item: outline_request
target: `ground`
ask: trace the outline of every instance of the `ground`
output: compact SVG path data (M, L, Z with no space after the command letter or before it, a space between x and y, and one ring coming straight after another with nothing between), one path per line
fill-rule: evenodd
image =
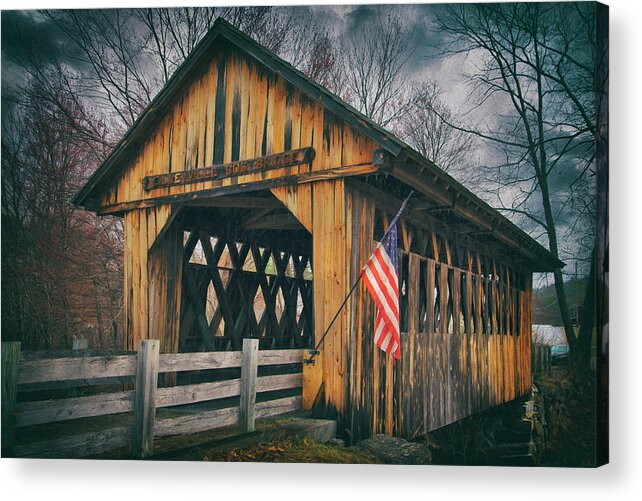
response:
M262 442L248 448L234 448L226 450L216 450L208 452L200 459L204 461L251 462L302 463L366 464L373 464L379 462L375 456L361 449L354 447L343 447L336 445L321 443L310 439L284 438L267 442Z
M565 366L552 366L549 373L537 379L536 383L544 396L548 426L547 449L541 466L574 467L590 467L595 465L596 430L595 411L595 381L593 375L577 376Z

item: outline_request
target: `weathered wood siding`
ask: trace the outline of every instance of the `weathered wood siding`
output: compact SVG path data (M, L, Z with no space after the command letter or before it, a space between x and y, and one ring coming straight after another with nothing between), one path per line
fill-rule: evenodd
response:
M337 179L290 187L282 190L277 190L277 195L293 213L300 211L310 216L308 222L313 236L312 268L314 277L313 284L315 345L320 341L325 331L339 309L350 287L350 262L351 248L349 236L351 224L347 216L349 211L345 185L343 179ZM351 308L348 304L343 310L324 339L322 347L323 355L323 362L316 365L316 370L321 371L314 378L321 380L322 404L326 415L335 417L343 414L346 401L345 394L348 378L347 361L349 337L348 327ZM314 400L316 395L309 397Z
M348 388L345 394L347 411L343 427L349 429L352 438L366 437L375 432L382 431L374 425L383 421L385 405L385 389L381 387L381 379L378 372L383 365L378 349L374 343L374 329L375 307L362 280L350 301L349 341L346 347L349 366ZM373 239L375 212L375 205L373 200L354 190L349 190L349 236L352 250L350 262L350 282L354 283L373 249Z
M410 437L433 430L485 409L507 402L526 393L530 387L530 353L531 345L529 313L530 295L499 280L493 280L410 252L408 256L407 297L407 330L401 334L402 344L402 357L394 372L393 391L395 421L392 425L395 434ZM433 306L435 289L439 294L440 312L431 317L425 313ZM499 299L484 313L483 306L488 300L483 288ZM485 321L489 326L485 331L482 325Z
M372 152L377 148L376 144L357 132L318 103L308 98L292 85L234 48L221 46L221 51L213 55L209 63L194 75L179 99L169 107L151 135L104 193L100 203L103 213L128 202L127 209L144 200L196 192L214 188L228 188L234 185L284 177L310 171L318 171L372 161ZM228 178L221 180L160 188L149 191L143 190L142 179L148 175L197 168L278 153L305 146L313 146L317 155L310 165L296 166ZM293 212L309 230L311 215L308 206L292 207ZM275 190L280 198L286 196L286 190ZM301 190L309 195L311 187Z
M124 259L124 311L125 349L133 351L141 339L161 339L161 351L166 352L174 351L178 341L178 317L180 310L181 271L182 261L182 234L175 229L172 224L177 208L169 205L163 205L144 209L136 209L126 212L124 216L124 234L125 238Z
M148 302L149 334L150 338L160 339L160 353L174 353L178 351L180 318L182 295L183 245L183 233L175 224L170 224L169 228L156 242L148 254Z
M433 430L479 411L511 400L526 393L530 389L531 309L530 274L513 272L502 266L500 274L493 262L459 247L457 255L467 268L453 265L454 255L447 240L436 237L426 238L402 222L400 226L400 250L399 261L401 288L402 359L394 365L373 343L375 307L364 285L360 285L349 303L348 329L341 356L345 357L348 371L344 381L345 412L340 415L340 427L354 440L377 432L409 437ZM348 213L348 240L352 251L349 263L350 277L349 288L376 244L372 238L377 209L375 200L349 189L346 205ZM427 257L409 251L411 241L424 237ZM493 275L479 270L496 270ZM327 359L324 352L324 368Z

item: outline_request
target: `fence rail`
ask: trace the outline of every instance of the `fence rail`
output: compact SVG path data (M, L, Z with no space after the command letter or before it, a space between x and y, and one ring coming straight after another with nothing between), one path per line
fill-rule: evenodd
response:
M2 413L3 447L11 456L76 457L93 455L131 445L135 457L144 458L153 454L155 438L203 431L238 424L241 433L253 431L256 419L287 413L301 408L301 396L297 395L256 403L256 393L295 389L302 386L302 373L294 373L258 376L258 367L303 363L303 350L276 350L258 351L258 339L244 339L243 351L169 354L159 354L159 340L140 341L138 353L110 355L74 356L21 359L19 343L2 343ZM128 413L134 417L131 424L26 444L13 444L14 430L30 426L43 425L79 419ZM128 378L136 383L134 388L103 394L24 402L16 402L20 388L46 387L52 383L75 381L78 386L88 386L110 378ZM241 378L158 388L158 374L233 368L241 368ZM236 406L171 417L157 417L156 409L192 404L239 396L240 402Z

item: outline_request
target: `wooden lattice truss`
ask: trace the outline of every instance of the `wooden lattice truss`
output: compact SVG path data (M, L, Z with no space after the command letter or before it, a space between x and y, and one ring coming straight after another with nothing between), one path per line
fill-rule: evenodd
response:
M261 349L302 348L311 346L313 335L313 302L311 257L289 250L281 250L270 245L262 245L255 241L240 242L230 234L219 233L214 235L202 229L194 229L185 233L183 260L183 293L181 313L180 351L211 350L239 350L245 337L259 338Z

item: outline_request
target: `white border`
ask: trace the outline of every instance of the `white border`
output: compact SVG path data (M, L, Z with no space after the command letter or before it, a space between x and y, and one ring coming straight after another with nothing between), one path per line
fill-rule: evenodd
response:
M611 316L611 464L598 470L447 467L303 465L199 463L167 463L120 461L23 460L1 459L0 464L0 495L7 499L87 500L118 500L136 497L155 500L265 499L336 500L350 498L400 499L410 495L420 499L490 499L494 500L537 499L566 499L596 500L637 498L642 490L640 423L642 416L639 393L640 375L636 370L642 362L640 319L642 296L636 284L642 284L640 256L642 224L640 210L642 175L640 124L641 44L640 3L626 0L610 0L611 63L610 98L611 127L610 132ZM87 8L88 3L79 1L5 0L2 9L64 8ZM133 1L134 6L168 6L218 3L209 1ZM131 7L133 2L99 0L90 7ZM315 4L336 4L341 3L320 1ZM293 5L309 2L278 2Z

